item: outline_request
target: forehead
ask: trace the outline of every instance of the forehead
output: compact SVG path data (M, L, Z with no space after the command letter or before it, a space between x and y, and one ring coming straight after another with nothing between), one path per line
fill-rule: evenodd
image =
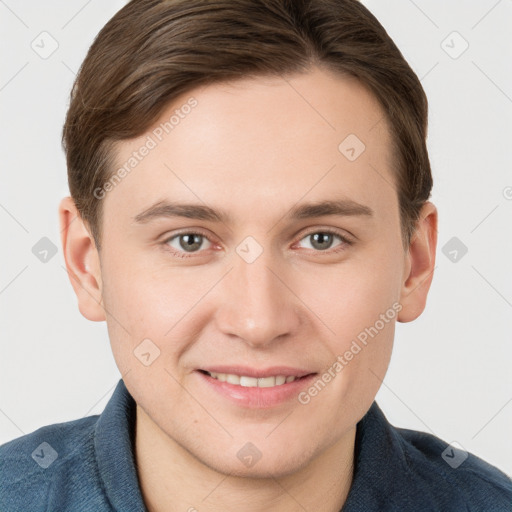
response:
M251 78L199 87L181 95L165 108L160 117L141 137L116 144L116 170L124 168L123 176L109 191L104 205L106 218L111 208L130 217L159 200L180 198L189 201L201 201L250 216L255 209L268 211L269 216L277 213L276 205L292 206L303 198L309 200L348 198L372 206L376 211L388 208L391 201L396 203L395 180L392 171L391 142L384 114L376 98L356 79L314 68L311 72L292 76Z

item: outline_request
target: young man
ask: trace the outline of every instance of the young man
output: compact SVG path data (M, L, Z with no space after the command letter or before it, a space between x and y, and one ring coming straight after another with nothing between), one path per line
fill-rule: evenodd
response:
M427 102L419 81L379 22L356 0L237 0L210 2L199 0L134 0L113 17L92 45L74 86L64 132L71 196L62 200L59 211L65 260L81 313L91 321L106 321L113 353L122 377L102 415L45 427L1 446L1 510L243 511L512 511L512 481L499 470L429 434L392 427L374 400L391 357L395 323L415 320L424 309L435 266L437 210L428 199L433 185L426 146Z

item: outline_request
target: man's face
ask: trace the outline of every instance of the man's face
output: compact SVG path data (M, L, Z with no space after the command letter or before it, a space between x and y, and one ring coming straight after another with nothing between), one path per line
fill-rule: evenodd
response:
M372 404L388 366L406 263L401 237L398 205L389 136L383 114L375 98L355 80L316 70L308 74L284 78L261 78L199 88L178 98L143 137L118 144L117 170L138 151L137 164L104 198L101 274L102 295L114 357L130 393L138 404L138 415L198 459L218 471L249 476L284 475L303 467L326 449L343 440ZM366 208L352 206L345 214L293 215L301 206L326 202L351 201ZM148 212L152 206L166 204L207 206L226 218L171 215L171 208ZM167 134L160 124L169 120L177 108L179 119ZM198 102L191 108L181 108L192 96ZM282 377L310 375L282 384ZM139 150L145 144L150 148L144 157ZM219 372L221 381L204 372ZM279 377L256 381L256 377Z

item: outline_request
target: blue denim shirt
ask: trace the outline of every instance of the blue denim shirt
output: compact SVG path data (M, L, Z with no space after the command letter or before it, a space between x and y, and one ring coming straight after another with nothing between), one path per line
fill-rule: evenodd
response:
M135 403L121 379L102 414L44 427L0 446L0 512L58 512L63 511L82 512L101 512L106 511L137 512L146 510L140 491L135 464L134 451ZM342 512L366 512L379 511L508 512L512 511L512 480L499 470L473 455L450 447L443 441L429 434L393 427L386 419L375 401L357 426L354 480Z

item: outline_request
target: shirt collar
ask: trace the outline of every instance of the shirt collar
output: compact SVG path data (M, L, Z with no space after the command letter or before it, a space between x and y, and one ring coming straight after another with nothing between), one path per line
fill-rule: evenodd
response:
M114 510L124 511L147 512L141 495L135 463L135 434L136 404L133 398L129 393L122 379L120 379L111 398L100 416L95 429L95 448L97 463L105 493Z
M392 495L397 495L396 491L404 486L407 472L406 457L398 432L388 421L375 400L367 412L357 425L354 458L354 472L352 485L341 512L358 512L370 510L383 510L385 501Z

